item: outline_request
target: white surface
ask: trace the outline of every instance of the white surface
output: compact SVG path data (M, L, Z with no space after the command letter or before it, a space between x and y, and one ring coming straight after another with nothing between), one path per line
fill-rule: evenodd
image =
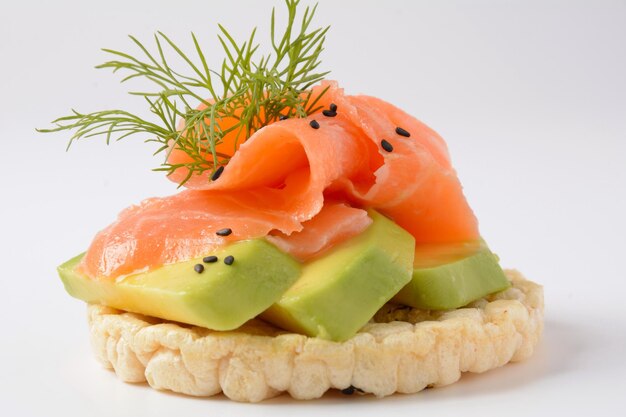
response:
M158 164L147 145L133 139L107 148L101 141L84 142L65 153L66 136L37 134L33 131L74 107L88 111L109 107L140 107L139 102L125 95L118 77L91 68L105 59L100 46L129 50L128 32L146 40L156 30L162 30L184 44L191 29L212 43L205 48L215 50L215 23L219 20L243 36L253 24L266 27L270 2L61 1L53 2L3 2L0 6L0 150L3 181L0 197L0 251L2 263L0 414L8 416L161 415L340 415L486 415L625 415L624 382L626 371L626 276L624 264L626 225L626 5L624 1L475 2L349 1L321 0L318 22L333 25L323 62L350 93L365 92L394 102L438 130L447 140L467 196L481 222L482 233L507 266L514 266L546 286L546 336L534 359L485 374L466 377L450 387L380 400L329 395L322 400L302 403L283 397L258 405L237 404L222 398L194 399L122 383L94 362L88 344L83 303L66 296L54 267L85 248L96 231L108 224L120 209L143 198L176 192L173 184L148 170Z

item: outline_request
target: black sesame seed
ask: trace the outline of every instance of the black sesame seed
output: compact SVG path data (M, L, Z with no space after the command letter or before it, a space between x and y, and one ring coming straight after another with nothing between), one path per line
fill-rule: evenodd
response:
M336 111L330 110L323 110L322 113L324 116L329 117L335 117L337 115Z
M384 138L381 142L381 145L384 150L388 152L392 152L393 150L393 145L386 140Z
M309 123L310 125L313 129L319 129L320 125L319 124L316 120L313 120Z
M411 136L410 133L401 127L396 127L396 129L395 130L398 135L405 137L409 137Z
M223 228L225 229L221 229L215 232L219 236L230 236L228 235L232 234L232 229L228 228Z
M232 265L236 259L231 255L224 257L224 263L227 265Z
M208 257L204 257L203 260L204 263L213 263L217 261L218 259L218 257L216 256L206 256Z
M214 181L218 179L221 175L224 170L224 166L220 166L213 174L211 177L211 180Z
M285 115L280 115L279 118L280 121L285 120L289 118L289 116Z
M336 104L332 103L331 103L329 107L331 111L336 112L338 107L337 106Z
M365 392L361 389L352 385L348 386L350 387L341 390L341 393L345 395L351 395L355 393L356 392L360 393L364 393Z
M198 273L202 273L204 270L204 266L201 264L196 264L194 267L194 271Z

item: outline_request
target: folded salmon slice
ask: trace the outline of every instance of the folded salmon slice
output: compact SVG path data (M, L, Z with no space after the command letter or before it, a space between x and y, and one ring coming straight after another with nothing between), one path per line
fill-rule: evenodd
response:
M185 185L189 189L171 197L151 199L121 213L117 221L97 235L80 266L90 276L113 277L206 254L228 241L266 236L284 250L301 259L306 259L345 239L361 232L368 224L364 208L372 207L387 215L415 236L417 243L461 242L478 238L477 221L463 195L461 185L451 165L445 142L433 130L389 103L368 96L346 96L335 82L323 82L314 95L327 88L319 103L328 108L333 102L338 108L336 117L328 117L318 113L303 119L290 119L261 128L239 147L218 180L211 182L206 174L192 176ZM188 175L182 168L169 177L178 182ZM215 231L230 227L234 232L228 237L217 236ZM169 163L181 161L184 155L173 151ZM383 138L393 146L391 153L380 146ZM310 126L312 119L319 123L318 130ZM398 126L411 134L408 138ZM339 225L334 229L323 225Z
M373 222L365 210L354 208L342 203L325 202L324 207L316 216L304 223L302 231L293 233L289 235L276 231L267 236L268 240L273 243L280 249L288 253L302 261L306 261L322 253L334 245L359 234Z

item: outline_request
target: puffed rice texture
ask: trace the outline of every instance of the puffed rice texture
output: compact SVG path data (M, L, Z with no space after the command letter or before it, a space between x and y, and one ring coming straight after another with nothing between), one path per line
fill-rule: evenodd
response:
M463 372L481 373L531 356L541 337L543 326L543 289L514 270L507 270L506 274L513 285L508 289L477 301L464 308L442 312L423 311L390 304L385 305L368 324L349 340L339 343L281 331L259 320L252 320L235 331L214 331L125 312L100 305L88 305L88 316L91 341L97 358L105 367L112 368L121 380L134 383L147 381L151 387L196 396L211 396L222 392L233 401L256 402L287 392L294 398L305 400L319 398L329 389L354 389L380 397L396 393L415 393L427 387L438 387L456 382Z

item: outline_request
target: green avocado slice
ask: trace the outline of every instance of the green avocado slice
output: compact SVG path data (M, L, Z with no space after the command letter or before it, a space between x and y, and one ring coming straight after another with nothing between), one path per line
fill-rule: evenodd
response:
M443 310L459 308L487 295L507 288L511 285L499 264L497 256L491 252L483 241L462 244L442 245L426 245L416 247L413 276L411 280L391 301L421 309L432 310Z
M74 297L90 303L98 303L123 310L218 330L232 330L259 314L277 300L300 276L301 264L262 238L237 242L208 255L216 255L219 260L214 263L203 263L202 258L163 266L151 271L127 276L120 279L98 278L93 279L79 273L76 268L83 255L78 256L61 265L58 270L67 292ZM227 265L222 261L229 255L234 257L233 265ZM203 264L205 270L200 274L193 269L196 264Z
M353 336L376 312L381 307L411 279L415 243L412 235L379 213L369 210L373 223L363 233L339 245L326 254L304 265L301 277L275 304L262 314L263 319L284 329L335 341L343 341Z

